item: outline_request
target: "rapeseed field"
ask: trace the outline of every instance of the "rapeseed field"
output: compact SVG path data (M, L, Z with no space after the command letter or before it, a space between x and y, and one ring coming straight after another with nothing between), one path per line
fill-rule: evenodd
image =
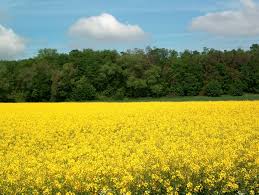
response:
M238 102L230 101L224 102L148 103L76 103L0 104L0 194L127 194L222 194L226 193L235 194L258 194L259 154L259 102Z

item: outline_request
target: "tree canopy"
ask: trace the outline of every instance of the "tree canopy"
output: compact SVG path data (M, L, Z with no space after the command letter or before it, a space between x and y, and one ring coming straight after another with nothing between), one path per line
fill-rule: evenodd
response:
M180 96L194 96L198 95L219 96L224 94L237 95L241 95L244 93L259 93L259 44L253 44L248 51L240 49L228 51L222 51L205 48L202 52L186 50L183 52L162 48L152 48L148 47L144 50L140 49L135 49L124 52L120 52L113 50L109 50L95 51L90 49L78 50L73 50L68 53L59 53L54 49L41 49L36 57L28 59L13 61L0 61L0 101L5 102L21 102L25 101L32 102L65 101L82 101L106 98L122 99L126 97L132 98L145 97Z

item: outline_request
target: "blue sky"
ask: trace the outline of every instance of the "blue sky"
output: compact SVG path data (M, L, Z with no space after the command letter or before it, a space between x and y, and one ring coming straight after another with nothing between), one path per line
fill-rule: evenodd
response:
M256 17L259 16L258 11L258 0L174 0L133 0L129 1L113 0L96 0L94 1L86 0L0 0L0 24L6 36L1 37L1 30L0 33L0 40L7 40L7 30L12 30L12 37L16 36L16 40L12 46L8 45L4 45L4 41L0 42L0 57L8 54L3 52L10 51L7 56L14 57L29 57L35 55L40 48L55 48L62 52L66 52L75 48L85 48L104 49L109 48L121 50L137 47L143 48L148 45L159 47L172 48L181 51L185 49L200 50L204 47L214 48L218 49L247 48L253 43L259 43L259 35ZM102 25L101 29L97 29L103 21L108 25L106 30ZM121 29L125 36L121 37L116 40L116 36L120 35L121 31L114 32ZM139 34L143 37L133 41ZM19 47L15 48L16 43L20 43ZM99 30L101 34L93 35ZM74 34L70 35L71 27ZM109 27L109 21L114 22ZM93 32L91 28L98 30ZM106 39L112 40L109 43ZM100 17L104 13L108 14ZM97 25L93 21L99 22Z

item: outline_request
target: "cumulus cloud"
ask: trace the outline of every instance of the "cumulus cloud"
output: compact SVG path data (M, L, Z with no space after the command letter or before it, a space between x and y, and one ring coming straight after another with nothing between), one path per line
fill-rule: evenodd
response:
M240 0L243 5L248 8L252 9L256 8L256 5L253 0Z
M5 28L4 26L0 25L0 59L11 59L16 57L25 51L25 42L23 38L19 36L11 29Z
M246 37L259 35L259 21L258 23L259 15L259 8L253 0L240 0L243 6L241 10L231 10L219 12L209 13L203 16L200 16L192 20L191 27L192 30L203 31L219 35L226 36L246 36Z
M70 35L75 38L92 40L106 42L112 41L116 41L120 42L125 41L131 42L132 41L136 41L140 40L145 39L146 33L137 25L126 24L122 23L119 21L113 16L109 14L105 13L102 14L98 16L96 16L81 18L78 20L70 27L69 32Z

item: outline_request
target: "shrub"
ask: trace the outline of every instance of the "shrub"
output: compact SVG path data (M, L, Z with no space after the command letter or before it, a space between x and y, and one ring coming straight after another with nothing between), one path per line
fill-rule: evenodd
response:
M170 89L170 93L169 91L170 96L184 96L184 91L181 85L177 84L178 85L173 85Z
M123 88L121 88L117 90L114 96L114 99L119 100L120 100L124 99L125 95L125 89Z
M244 92L243 91L244 86L242 82L239 80L234 81L230 86L229 89L229 94L235 96L242 96Z
M221 96L223 92L222 93L222 88L220 83L216 80L213 80L211 81L206 85L205 92L207 96L213 97L217 97Z
M158 97L164 96L163 95L163 86L161 84L157 84L150 87L150 88L153 96Z
M91 100L95 99L96 95L96 90L92 84L84 77L81 78L81 79L76 82L75 81L75 86L72 92L72 100L81 101L87 100Z

